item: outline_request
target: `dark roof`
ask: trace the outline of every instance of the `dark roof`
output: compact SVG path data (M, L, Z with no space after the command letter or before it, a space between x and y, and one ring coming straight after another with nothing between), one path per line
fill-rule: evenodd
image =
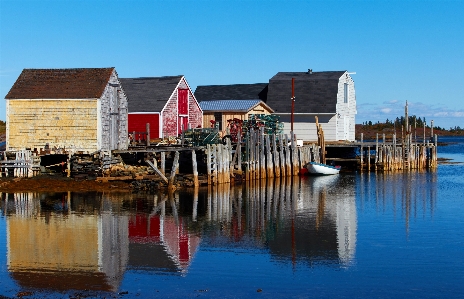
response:
M84 68L62 69L24 69L5 98L8 99L82 99L99 98L101 97L114 69L115 68Z
M291 107L292 87L291 80L295 77L294 89L295 103L294 112L299 113L336 113L336 108L339 79L346 71L329 71L327 72L280 72L270 79L269 83L269 87L266 104L276 111L274 113L291 113Z
M199 103L201 109L205 112L213 111L216 112L245 112L245 113L249 111L261 103L267 108L272 111L273 110L260 100L218 100L216 101L204 101Z
M219 100L250 100L259 99L266 103L267 91L267 87L268 83L258 83L254 84L244 84L224 85L220 85L198 86L195 91L194 95L198 102L204 101Z
M133 78L120 78L120 81L123 87L125 93L128 99L128 112L160 112L164 107L166 103L183 77L181 74L177 76L155 77Z

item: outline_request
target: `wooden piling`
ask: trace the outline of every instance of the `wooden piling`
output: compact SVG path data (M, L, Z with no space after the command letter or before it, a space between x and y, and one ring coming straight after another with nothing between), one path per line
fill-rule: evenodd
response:
M284 146L283 134L280 134L279 137L279 143L280 153L279 151L280 157L279 161L280 171L280 176L286 176L285 172L284 163L285 165Z
M175 189L174 183L175 177L179 164L179 152L177 151L176 150L175 155L173 165L171 172L169 183L168 187L170 190Z
M260 179L263 179L267 177L266 173L265 154L265 146L264 142L265 138L264 133L264 127L260 127L259 134L260 144L259 161Z
M273 153L271 150L270 138L269 134L266 134L265 140L266 144L266 154L267 152L266 159L266 174L268 178L273 178L274 176L274 166L272 154Z
M285 176L290 176L291 174L291 166L290 155L288 135L286 133L285 136L285 142L284 146L285 150Z
M192 150L192 159L193 177L193 182L195 187L198 187L199 185L198 177L197 162L195 150Z
M167 174L166 173L165 168L165 161L166 161L165 157L166 153L165 152L161 152L160 155L161 168L160 170L163 175Z

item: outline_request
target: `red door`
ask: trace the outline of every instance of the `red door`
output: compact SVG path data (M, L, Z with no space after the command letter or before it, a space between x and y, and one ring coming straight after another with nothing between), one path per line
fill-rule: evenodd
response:
M179 89L178 92L178 114L181 115L188 115L188 89Z

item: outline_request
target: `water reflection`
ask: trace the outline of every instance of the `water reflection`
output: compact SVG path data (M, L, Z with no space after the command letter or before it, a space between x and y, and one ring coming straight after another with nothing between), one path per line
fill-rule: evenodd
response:
M169 194L89 193L32 193L2 194L1 209L7 221L8 270L12 278L23 288L36 288L55 291L76 290L117 291L126 271L150 272L156 274L186 275L199 248L218 248L222 250L257 250L268 252L274 262L305 266L324 265L349 266L355 255L357 222L354 184L347 184L337 176L325 177L308 177L297 179L284 178L280 181L263 181L243 186L231 186L227 184L201 189L177 191Z
M434 170L429 171L400 172L396 173L368 173L360 175L357 193L359 194L361 209L370 204L375 204L375 209L382 212L391 211L405 220L405 229L407 234L409 232L410 220L419 217L424 217L429 213L433 217L436 204L438 180L437 172Z

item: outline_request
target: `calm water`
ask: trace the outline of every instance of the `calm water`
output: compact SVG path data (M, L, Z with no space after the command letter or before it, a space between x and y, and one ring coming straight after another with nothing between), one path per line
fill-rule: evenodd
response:
M439 156L454 159L455 164L441 164L436 171L389 174L351 173L328 177L305 177L291 181L235 187L221 186L210 191L205 189L177 192L171 195L78 193L2 194L0 205L0 295L11 297L24 295L28 298L48 297L63 298L77 297L144 298L157 297L172 298L189 297L220 298L270 297L290 298L464 298L464 139L441 139L440 141L457 142L439 148Z

